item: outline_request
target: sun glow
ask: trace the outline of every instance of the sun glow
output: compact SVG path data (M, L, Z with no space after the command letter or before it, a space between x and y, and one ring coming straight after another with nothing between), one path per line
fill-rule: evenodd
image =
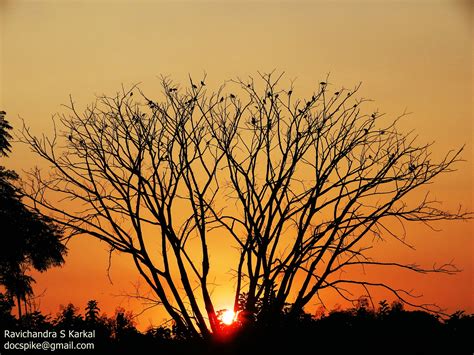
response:
M226 325L230 325L235 321L236 313L233 311L228 309L223 311L220 317L221 322Z

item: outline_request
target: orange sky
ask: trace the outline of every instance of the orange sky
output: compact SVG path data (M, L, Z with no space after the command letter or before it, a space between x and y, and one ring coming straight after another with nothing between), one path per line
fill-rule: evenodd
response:
M0 56L0 108L8 112L7 118L18 129L22 117L36 134L52 132L51 114L65 111L61 104L67 103L70 93L82 108L94 99L95 94L112 94L124 86L140 82L146 93L159 89L157 76L164 74L183 82L189 74L199 77L206 71L208 86L216 87L227 79L275 69L287 72L287 79L296 78L296 90L304 94L329 73L331 83L350 87L362 81L361 95L376 100L374 105L389 116L395 116L406 110L414 113L402 122L403 127L417 130L421 142L436 140L434 152L438 157L447 150L466 143L465 163L458 165L458 171L440 178L430 189L446 208L456 209L459 203L472 211L473 189L473 19L469 1L377 1L373 0L335 1L179 1L16 1L0 0L1 51ZM437 224L444 231L437 233L416 227L412 228L411 242L418 248L415 252L388 243L381 252L399 256L401 260L429 265L453 260L464 272L454 276L414 276L389 274L385 277L424 294L424 301L437 303L451 311L462 308L474 313L473 271L473 222ZM136 304L116 295L131 292L131 284L139 279L126 260L114 258L111 273L113 284L109 283L106 273L107 261L106 247L88 238L71 242L66 266L37 277L36 292L47 291L40 301L43 310L55 313L59 304L71 301L82 308L88 299L97 298L109 315L117 304L140 310ZM37 163L25 147L14 144L15 151L5 165L18 171L32 167ZM224 281L215 286L218 307L230 306L232 299ZM141 325L161 321L159 311L151 311L140 317ZM226 270L215 277L223 281L230 277Z

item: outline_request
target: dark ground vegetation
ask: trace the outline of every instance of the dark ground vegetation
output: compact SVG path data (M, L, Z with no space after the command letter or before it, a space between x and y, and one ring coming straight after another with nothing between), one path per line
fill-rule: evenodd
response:
M118 308L113 316L100 315L100 310L96 301L89 301L83 312L72 304L62 306L60 311L56 316L45 315L38 311L24 315L20 321L11 315L12 307L6 299L2 297L0 329L20 329L39 330L84 329L96 331L96 337L92 341L95 345L95 350L68 351L66 353L99 354L283 354L452 354L473 354L474 344L472 336L474 328L474 315L457 312L448 317L444 317L417 310L405 310L401 303L395 302L390 305L385 301L380 302L375 310L364 302L350 309L336 310L316 316L305 313L296 318L283 314L277 316L273 315L240 316L237 322L230 326L222 326L221 334L207 340L186 338L173 326L162 326L151 328L143 332L138 331L131 312ZM1 353L39 353L35 352L12 351L6 352ZM2 344L6 343L2 330Z

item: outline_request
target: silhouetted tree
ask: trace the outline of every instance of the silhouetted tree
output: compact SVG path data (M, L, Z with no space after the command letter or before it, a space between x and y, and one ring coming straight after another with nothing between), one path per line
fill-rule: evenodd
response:
M99 319L99 315L100 309L98 306L98 302L95 300L89 300L86 307L85 320L93 324Z
M133 318L133 314L124 310L126 309L121 308L116 308L115 315L111 324L113 330L112 335L116 341L125 341L128 339L130 342L130 337L137 335L137 330L135 326L136 324Z
M66 252L66 248L60 241L62 234L61 229L39 211L25 206L22 201L23 193L14 183L18 181L18 177L15 172L0 166L0 224L1 228L0 269L0 284L5 287L9 296L16 299L20 319L22 315L22 302L26 306L27 297L33 294L32 284L35 280L27 273L30 267L40 271L44 271L53 266L61 265L64 261L63 256ZM5 111L0 111L0 156L6 156L10 151L10 143L11 135L7 132L12 128L5 119Z
M44 330L54 328L49 315L43 315L40 311L36 310L27 314L22 318L22 322L21 322L23 329Z
M0 110L0 156L7 156L10 151L11 153L11 145L9 141L10 141L12 137L9 132L12 128L11 126L5 118L6 112L2 110L1 112Z
M60 308L60 312L57 315L55 321L55 325L60 328L67 329L81 329L81 327L84 323L84 320L82 316L79 312L79 309L71 303L70 303L65 306L62 305Z
M11 298L3 293L0 293L0 326L4 329L8 329L8 327L15 323L15 319L11 314L12 309L14 305L14 303Z
M112 97L103 96L81 113L71 99L69 115L60 115L61 130L52 138L36 138L25 125L22 139L53 168L48 176L37 170L31 172L30 189L32 202L50 210L52 218L74 234L87 234L109 244L111 250L129 254L143 278L156 294L157 300L174 320L176 334L205 337L219 330L219 322L209 290L210 254L209 239L212 235L230 246L232 238L241 251L236 264L235 310L276 314L300 315L307 304L323 290L331 288L347 299L354 301L346 287L357 284L367 291L373 287L386 288L408 303L406 294L386 284L341 278L344 270L357 266L395 267L420 272L457 272L451 264L431 269L384 260L373 260L366 253L375 239L393 238L405 244L405 235L389 228L392 222L453 220L467 218L470 214L460 211L451 213L440 209L427 195L414 203L406 198L439 175L451 171L462 150L452 151L436 162L430 154L430 144L418 145L413 136L397 130L397 119L383 126L379 112L363 113L365 100L355 98L359 87L331 92L327 79L319 84L308 98L296 98L293 87L281 88L280 77L261 75L261 80L233 81L211 94L203 83L182 88L163 78L160 101L145 95L135 86ZM45 197L50 195L71 201L67 206ZM246 293L244 305L238 298Z
M390 311L390 307L387 301L385 300L383 300L379 302L379 306L378 315L381 319L385 318L389 313Z
M1 284L5 287L7 296L12 299L16 299L18 311L18 316L21 320L22 316L22 302L25 308L25 313L27 313L27 308L26 306L27 298L33 295L33 291L32 284L34 283L34 279L30 276L26 274L21 268L11 267L7 266L2 268Z

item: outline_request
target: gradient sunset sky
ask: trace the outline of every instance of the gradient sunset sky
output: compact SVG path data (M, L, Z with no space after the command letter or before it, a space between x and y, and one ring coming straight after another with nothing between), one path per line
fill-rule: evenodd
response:
M330 83L337 87L352 87L362 81L361 96L375 100L373 105L390 117L396 117L405 110L412 113L400 123L403 129L417 131L420 142L436 141L432 154L439 158L450 149L467 145L462 157L467 161L457 165L458 171L437 179L428 189L443 203L443 208L456 209L460 205L472 211L474 173L473 136L473 8L468 1L445 0L383 1L368 0L302 1L124 1L46 1L0 0L0 109L7 111L6 118L19 130L23 118L36 134L52 133L52 114L67 112L61 105L67 103L71 94L78 106L83 107L92 102L96 95L109 94L136 83L147 93L159 92L159 75L169 75L174 81L186 83L188 75L198 78L207 73L207 86L216 88L226 80L274 70L286 72L286 80L295 79L296 96L308 94L329 72ZM439 232L417 226L409 227L409 241L416 246L416 251L388 243L381 250L405 262L416 262L425 266L452 261L464 272L453 276L391 274L381 275L396 285L422 293L424 302L434 302L452 312L461 309L474 313L474 259L473 222L436 223ZM59 305L71 302L83 308L88 299L96 298L109 315L117 305L140 312L138 303L117 295L131 292L139 277L126 259L114 256L111 272L112 285L107 278L107 247L87 237L70 242L66 265L37 276L36 293L46 292L40 300L42 311L56 313ZM25 146L15 144L13 153L4 165L20 172L34 167L38 162ZM219 280L214 291L220 309L232 304L231 288L226 288L225 280L231 281L228 268L215 277ZM157 309L140 316L140 325L159 324L162 317ZM333 306L341 300L328 300L328 305Z

